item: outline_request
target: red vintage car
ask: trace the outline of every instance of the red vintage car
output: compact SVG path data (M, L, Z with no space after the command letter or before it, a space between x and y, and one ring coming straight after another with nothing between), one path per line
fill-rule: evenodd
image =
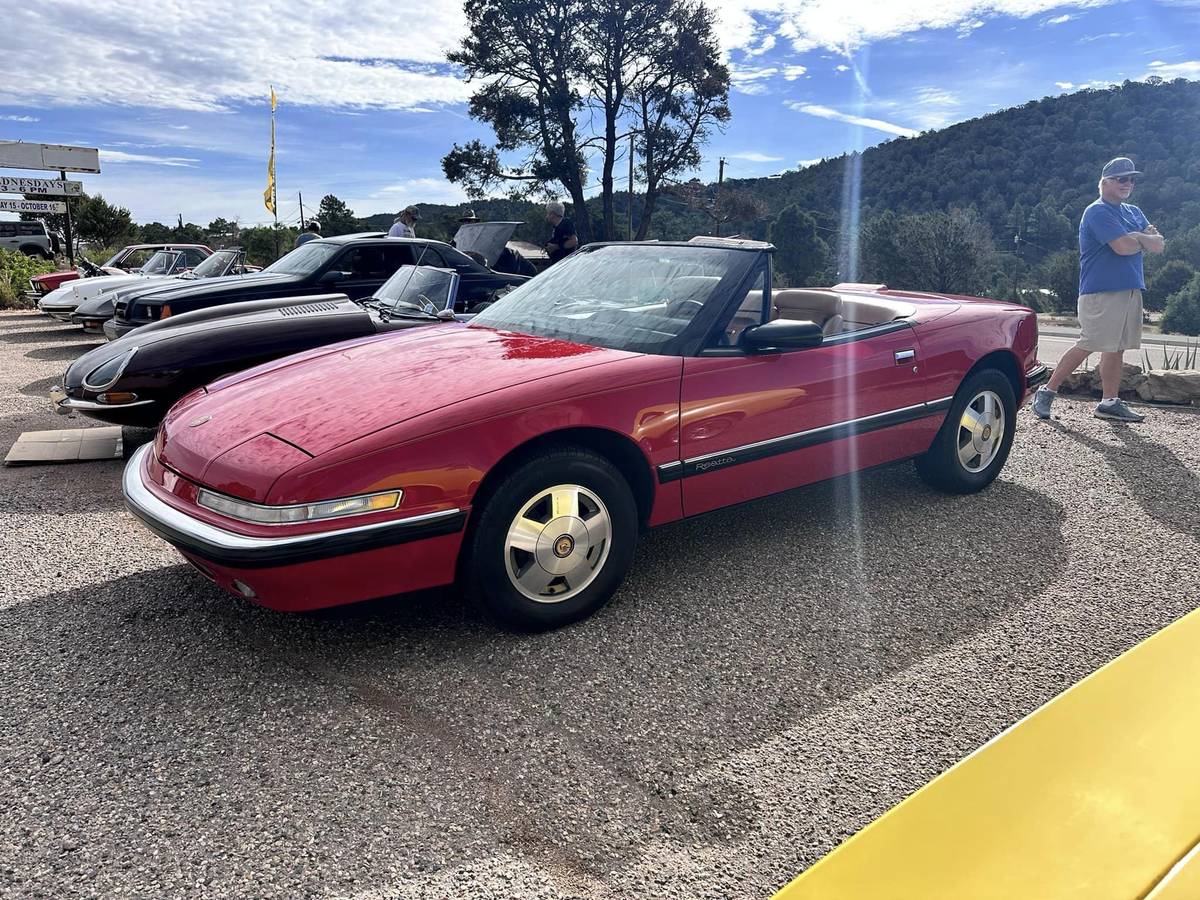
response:
M220 586L276 610L307 610L458 582L496 618L522 630L554 628L586 616L609 600L627 573L641 529L886 463L912 458L924 479L949 492L976 492L994 480L1010 452L1018 406L1047 373L1038 360L1035 314L1013 304L848 284L829 289L773 289L770 244L699 238L689 243L592 244L515 290L468 323L448 323L358 339L289 357L220 380L181 399L125 471L124 490L129 509Z

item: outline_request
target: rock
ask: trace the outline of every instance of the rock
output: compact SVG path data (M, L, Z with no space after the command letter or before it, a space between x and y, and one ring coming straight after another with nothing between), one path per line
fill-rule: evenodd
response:
M1146 373L1142 382L1137 388L1137 394L1141 399L1152 402L1180 404L1200 404L1200 370L1151 370Z
M1099 370L1095 368L1072 373L1065 379L1060 387L1060 392L1071 394L1089 394L1097 396L1102 395L1102 384ZM1132 397L1146 379L1141 367L1123 362L1121 383L1119 390L1120 395Z

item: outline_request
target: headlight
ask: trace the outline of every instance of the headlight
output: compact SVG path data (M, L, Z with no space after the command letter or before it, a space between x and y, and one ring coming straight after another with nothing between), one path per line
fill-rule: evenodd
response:
M399 490L357 496L314 503L285 506L270 506L239 500L201 488L196 502L201 506L239 520L254 524L269 525L294 524L357 515L394 509L399 505L403 492Z
M108 360L88 373L84 379L84 387L93 390L103 390L111 386L116 382L138 349L134 347L127 352Z

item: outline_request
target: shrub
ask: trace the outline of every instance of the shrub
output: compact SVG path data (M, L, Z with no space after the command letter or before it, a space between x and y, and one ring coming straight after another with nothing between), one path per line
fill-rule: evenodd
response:
M1185 262L1178 260L1170 260L1161 266L1147 282L1147 290L1143 292L1143 298L1146 309L1158 311L1164 310L1168 298L1182 289L1196 274L1196 270Z
M0 249L0 308L13 308L22 306L21 298L29 288L29 281L33 276L54 270L53 263L25 255L19 252Z
M1162 332L1167 333L1176 333L1188 335L1200 335L1200 273L1191 279L1186 285L1168 298L1162 322Z

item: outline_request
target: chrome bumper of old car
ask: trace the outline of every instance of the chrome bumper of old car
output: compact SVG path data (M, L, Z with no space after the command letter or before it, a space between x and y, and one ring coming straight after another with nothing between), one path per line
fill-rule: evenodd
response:
M1051 374L1049 369L1046 365L1039 364L1026 372L1026 381L1027 389L1032 390L1039 386L1048 382Z
M302 563L459 532L466 523L467 511L452 509L394 520L310 534L273 537L252 537L236 533L196 519L159 499L145 485L142 474L147 453L153 452L153 444L145 444L129 460L123 475L123 492L127 508L153 532L182 551L218 564L238 568L263 568Z
M154 400L136 400L128 403L118 404L105 404L73 398L67 395L66 391L58 384L50 388L49 395L53 406L58 413L64 415L79 411L109 411L126 409L145 406L154 403Z

